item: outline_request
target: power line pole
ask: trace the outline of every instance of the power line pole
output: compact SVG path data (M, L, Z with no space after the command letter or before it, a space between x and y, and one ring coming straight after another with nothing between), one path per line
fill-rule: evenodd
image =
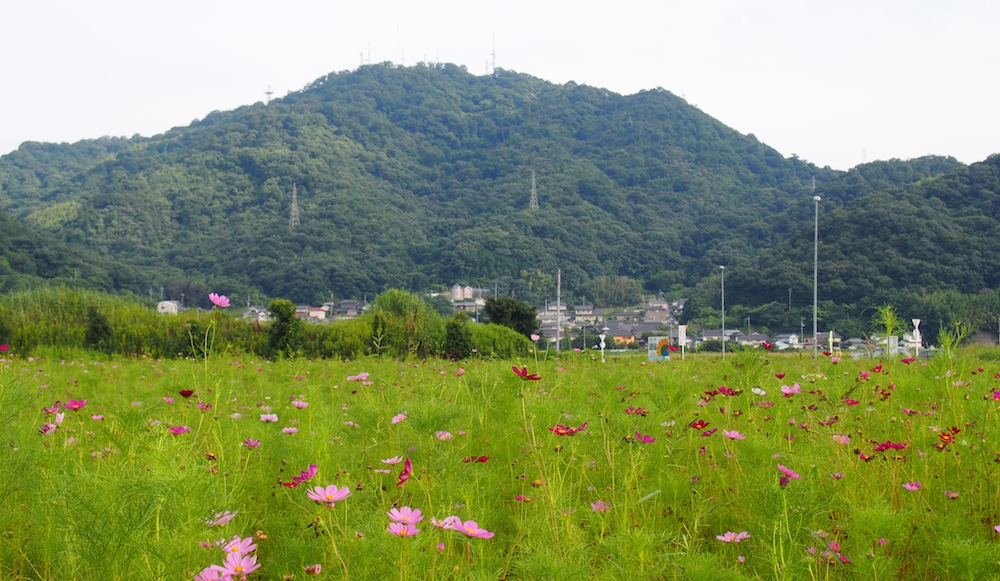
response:
M293 183L293 188L291 204L290 217L290 229L293 229L300 224L299 217L299 212L297 202L297 192L296 185L297 184Z

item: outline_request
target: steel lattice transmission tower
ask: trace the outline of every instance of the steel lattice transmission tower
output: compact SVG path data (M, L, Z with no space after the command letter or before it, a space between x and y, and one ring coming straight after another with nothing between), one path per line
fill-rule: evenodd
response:
M537 193L535 177L535 172L536 171L532 170L531 179L531 190L529 202L529 209L534 210L538 210L539 207Z
M289 225L290 223L290 229L293 229L300 224L299 217L299 212L297 202L297 195L296 184L293 183L293 187L291 203L290 216Z

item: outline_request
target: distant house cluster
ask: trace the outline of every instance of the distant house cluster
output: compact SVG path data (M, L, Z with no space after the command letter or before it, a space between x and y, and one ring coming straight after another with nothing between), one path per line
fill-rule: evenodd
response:
M333 302L325 302L320 306L300 305L296 307L295 317L306 322L318 323L357 318L367 309L367 305L363 305L356 300L346 299L339 303ZM265 306L251 305L240 311L239 318L261 322L267 322L272 320L272 316ZM159 301L156 311L161 314L176 315L189 309L176 300Z

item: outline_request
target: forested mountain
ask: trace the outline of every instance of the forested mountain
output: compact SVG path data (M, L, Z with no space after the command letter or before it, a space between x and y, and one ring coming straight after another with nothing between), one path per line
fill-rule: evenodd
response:
M52 284L59 284L96 290L141 292L148 289L142 286L145 278L133 268L99 256L92 252L39 234L0 210L0 293L20 289Z
M0 159L0 206L30 226L144 272L146 286L165 285L179 293L186 285L206 284L222 292L286 297L296 301L368 296L392 286L416 290L454 282L499 288L530 300L554 298L555 270L562 267L564 292L579 297L597 277L628 276L654 291L693 290L703 308L711 308L708 290L720 264L735 276L744 271L743 299L750 308L787 298L787 286L798 287L811 276L812 177L823 199L823 248L837 245L839 254L823 253L825 276L851 306L878 295L870 290L892 287L973 292L996 278L967 261L955 245L947 267L962 263L979 274L959 280L949 268L926 269L932 263L912 254L915 236L932 222L945 245L952 218L970 229L975 220L957 206L941 218L926 187L958 188L963 176L982 172L947 158L884 162L839 172L783 156L750 135L741 135L662 88L627 96L578 84L555 85L531 76L500 70L491 76L475 76L454 65L397 67L384 63L326 76L281 99L208 115L204 119L151 138L101 139L70 145L27 144ZM912 228L890 237L886 223L852 217L852 212L894 216ZM297 194L300 225L290 227L292 184ZM536 174L539 209L529 209L532 170ZM897 254L915 262L899 272Z

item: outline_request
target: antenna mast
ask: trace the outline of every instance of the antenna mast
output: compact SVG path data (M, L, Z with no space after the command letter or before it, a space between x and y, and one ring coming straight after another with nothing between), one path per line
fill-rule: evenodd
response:
M297 204L297 195L296 184L293 183L293 188L289 223L290 225L290 229L293 229L300 224L299 219L299 212Z
M539 207L536 186L535 176L535 172L536 171L532 170L531 181L531 191L529 203L529 210L538 210Z
M273 92L270 85L268 85L267 89L264 93L266 97L265 105L266 104L268 104L273 94Z

